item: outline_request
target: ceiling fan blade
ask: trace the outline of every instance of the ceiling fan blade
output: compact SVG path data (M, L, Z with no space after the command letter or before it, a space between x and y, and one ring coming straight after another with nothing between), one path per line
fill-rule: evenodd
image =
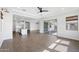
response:
M40 7L36 7L38 8L40 12L42 12L42 8Z
M44 10L40 7L36 7L38 8L40 13L44 12L48 12L48 10Z
M40 7L36 7L40 10L42 10L42 8Z
M48 10L42 10L42 12L48 12Z

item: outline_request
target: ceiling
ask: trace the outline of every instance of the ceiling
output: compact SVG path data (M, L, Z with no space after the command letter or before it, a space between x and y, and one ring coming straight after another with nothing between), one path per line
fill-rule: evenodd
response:
M46 18L52 16L54 16L60 14L67 13L67 12L79 10L79 8L77 7L41 7L45 10L48 10L48 12L39 13L39 9L38 11L37 7L13 7L9 8L11 7L7 8L14 14L20 15L31 18L36 19L42 18Z

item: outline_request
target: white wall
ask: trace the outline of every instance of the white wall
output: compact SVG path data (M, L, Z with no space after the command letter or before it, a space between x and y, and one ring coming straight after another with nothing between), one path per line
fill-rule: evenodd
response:
M16 31L16 21L13 21L13 31Z
M76 31L70 31L66 30L66 21L65 17L70 16L79 15L79 11L75 11L71 12L57 16L54 17L58 20L57 21L58 26L57 24L58 28L58 36L68 38L72 39L79 40L79 30L78 32ZM79 18L78 20L78 26L79 24ZM79 26L78 27L79 29Z
M38 30L38 26L39 26L36 21L30 21L30 29L31 31Z
M0 18L0 48L1 46L3 41L2 38L2 22Z
M8 39L12 39L14 37L12 37L13 25L12 14L6 13L4 13L4 15L2 23L2 39L4 40Z
M12 26L13 28L12 23L12 14L7 13L3 13L4 15L3 19L0 19L0 48L4 40L11 39L13 38L12 35L13 37L12 32L12 28L13 30ZM2 21L1 22L1 20L2 20Z

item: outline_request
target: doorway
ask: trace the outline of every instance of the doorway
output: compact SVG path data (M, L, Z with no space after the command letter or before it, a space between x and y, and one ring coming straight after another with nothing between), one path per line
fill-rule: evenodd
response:
M54 20L49 20L49 26L48 24L49 29L49 33L51 33L53 35L57 35L57 19L52 19Z
M54 19L50 20L44 21L44 33L47 33L51 35L57 35L57 19Z
M25 26L27 30L28 35L30 32L30 22L25 22Z
M26 21L27 18L17 15L14 15L13 20L13 32L15 33L19 33L21 36L22 34L27 35L29 32L30 34L30 23L27 19Z
M48 22L44 22L44 33L48 33Z

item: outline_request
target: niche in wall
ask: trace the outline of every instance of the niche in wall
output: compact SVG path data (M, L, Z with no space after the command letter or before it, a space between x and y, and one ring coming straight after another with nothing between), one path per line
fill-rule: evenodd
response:
M76 16L70 16L66 17L66 30L74 31L78 31L78 15L74 15Z

